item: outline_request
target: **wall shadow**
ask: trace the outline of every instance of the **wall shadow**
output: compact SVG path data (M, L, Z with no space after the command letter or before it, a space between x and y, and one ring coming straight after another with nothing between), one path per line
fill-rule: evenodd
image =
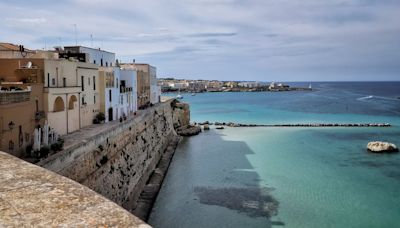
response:
M278 214L279 202L273 196L273 189L260 186L260 177L246 156L254 153L244 141L227 141L222 138L224 132L212 129L192 138L185 138L178 147L150 217L149 223L155 227L187 227L199 224L216 227L238 227L243 226L241 219L246 220L246 224L252 227L271 227L276 225L283 226L285 222L279 221L272 221L271 217ZM214 206L224 208L237 213L239 218L223 210L220 210ZM212 218L207 216L206 210L213 210ZM208 220L214 221L209 224ZM243 219L244 215L248 219Z

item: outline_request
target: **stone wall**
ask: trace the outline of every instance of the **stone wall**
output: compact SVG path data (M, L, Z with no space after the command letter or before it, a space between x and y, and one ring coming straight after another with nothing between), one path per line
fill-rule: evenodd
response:
M118 204L131 211L136 208L136 202L142 190L170 142L174 140L178 137L174 128L189 121L189 116L181 116L188 114L188 106L178 109L175 101L171 100L156 105L143 111L140 115L132 119L129 119L108 129L84 140L80 143L40 162L39 165L78 182L90 188Z
M21 160L9 154L0 151L0 227L134 227L145 228L150 226L116 204L87 188L71 180L39 167Z

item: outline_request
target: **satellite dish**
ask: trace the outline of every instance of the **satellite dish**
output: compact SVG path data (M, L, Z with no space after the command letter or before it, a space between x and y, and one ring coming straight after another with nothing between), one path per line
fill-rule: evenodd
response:
M26 68L31 68L32 66L32 62L29 61L26 66Z

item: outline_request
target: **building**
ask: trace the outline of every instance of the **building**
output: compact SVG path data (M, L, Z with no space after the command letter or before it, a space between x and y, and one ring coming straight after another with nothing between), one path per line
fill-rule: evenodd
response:
M119 106L120 92L119 88L120 74L120 69L117 67L99 67L99 81L100 103L100 112L105 113L105 122L116 120L119 118L119 112L118 114Z
M47 115L48 124L55 129L57 133L61 135L70 133L84 127L92 124L93 120L100 110L100 104L98 67L94 64L63 59L53 59L49 60L45 60L45 67L44 71L45 75L44 93L45 105L45 111Z
M128 115L130 115L133 113L138 110L137 101L137 73L135 69L122 69L121 72L120 94L120 99L121 113Z
M151 103L158 103L160 100L160 94L159 94L157 85L156 68L148 64L127 63L125 64L121 64L121 69L135 69L137 73L137 103L138 109L144 108Z
M17 45L9 43L0 43L0 58L27 58L31 57L36 54L36 51L30 50L26 48L22 45Z
M79 55L82 54L86 54L85 61L91 63L96 64L101 67L111 67L116 66L115 59L115 53L110 52L102 50L99 48L97 49L88 47L80 46L65 46L63 50L60 50L60 55L66 55L69 57L81 57L85 55ZM79 61L83 62L82 61L81 58Z
M34 141L34 133L36 128L44 126L45 122L43 95L43 70L44 64L43 60L34 60L30 63L24 59L0 59L0 150L4 151L19 157L25 154L26 148L31 146ZM38 67L31 67L33 65Z

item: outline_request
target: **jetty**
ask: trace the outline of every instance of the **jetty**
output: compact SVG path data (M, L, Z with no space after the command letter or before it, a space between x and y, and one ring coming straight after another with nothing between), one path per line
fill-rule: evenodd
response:
M304 123L292 124L294 123L288 124L245 124L241 123L225 122L220 122L210 123L209 121L205 121L205 122L196 123L196 124L201 125L213 125L218 126L239 127L391 127L391 123Z

